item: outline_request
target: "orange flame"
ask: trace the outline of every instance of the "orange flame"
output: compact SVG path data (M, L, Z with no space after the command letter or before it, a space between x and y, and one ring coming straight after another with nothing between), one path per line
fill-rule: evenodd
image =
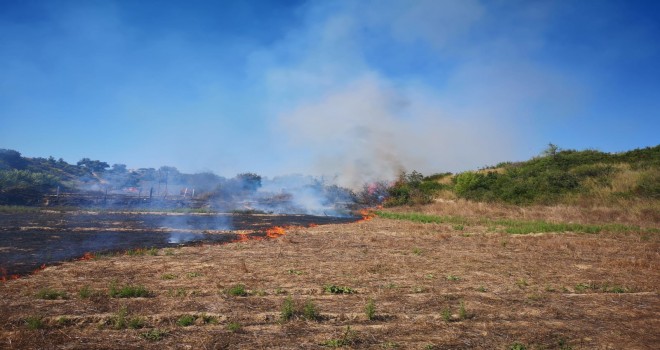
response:
M285 234L286 232L284 227L276 226L273 227L266 230L266 235L270 238L276 238Z
M367 209L363 209L359 211L359 212L362 217L362 220L359 221L367 221L373 219L376 215L375 213Z
M95 257L93 253L87 252L83 254L83 256L75 260L78 261L82 261L93 260Z

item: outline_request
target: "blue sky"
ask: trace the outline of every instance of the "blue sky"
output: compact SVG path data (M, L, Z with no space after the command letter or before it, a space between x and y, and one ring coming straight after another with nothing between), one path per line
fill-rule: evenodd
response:
M393 175L401 169L431 172L467 170L508 160L523 160L540 153L550 141L564 148L591 148L611 152L658 145L660 125L660 3L653 1L481 1L477 0L249 1L26 1L0 0L0 148L16 149L27 156L54 156L74 163L84 157L136 167L175 166L185 172L210 171L227 176L248 170L267 175L295 173L338 175L343 184Z

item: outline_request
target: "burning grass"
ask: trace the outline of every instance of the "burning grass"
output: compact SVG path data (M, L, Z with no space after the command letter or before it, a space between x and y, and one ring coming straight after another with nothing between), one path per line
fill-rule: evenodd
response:
M656 224L639 225L641 230L602 230L588 235L561 229L564 234L520 235L505 233L514 223L540 220L560 224L559 219L519 217L516 210L492 208L489 215L433 210L438 204L420 208L424 215L451 219L438 221L430 220L388 219L384 215L354 224L288 228L274 240L253 240L223 245L199 245L133 256L117 255L49 267L38 274L0 284L0 347L11 349L57 347L114 348L316 348L341 347L366 348L473 348L477 349L604 348L652 349L658 344L660 298L658 294L660 237ZM117 298L107 291L114 282L116 292L130 286L150 292L147 297ZM43 299L34 297L44 286L70 296L65 299ZM609 225L618 223L581 221L579 225Z

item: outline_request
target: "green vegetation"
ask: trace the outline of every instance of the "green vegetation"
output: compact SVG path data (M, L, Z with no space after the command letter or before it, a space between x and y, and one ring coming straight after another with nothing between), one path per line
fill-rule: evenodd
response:
M112 327L117 330L122 329L130 328L131 329L139 329L144 327L146 323L145 319L141 317L135 317L129 318L127 317L128 313L126 306L122 306L118 311L111 320Z
M295 306L292 297L288 296L284 301L281 308L281 320L283 321L287 321L292 319L295 315Z
M161 279L166 280L172 280L177 278L179 277L175 274L170 273L166 273L166 274L161 275Z
M515 204L548 204L560 202L567 199L571 195L587 195L602 191L608 187L608 197L638 197L654 199L660 199L660 145L622 153L612 154L591 150L580 151L572 150L561 150L556 146L551 144L542 155L525 162L515 163L502 163L493 168L477 171L470 171L456 175L453 179L455 193L462 198L484 201L500 201ZM613 182L627 171L634 178L629 180L629 185L613 190Z
M241 330L242 326L240 323L236 322L230 322L229 324L228 322L227 329L231 332L237 332Z
M248 294L248 292L246 290L244 285L240 284L233 286L227 290L227 294L233 296L247 296Z
M323 346L334 348L338 348L340 347L358 345L358 339L357 332L351 329L350 326L347 326L345 331L339 338L331 339L321 344Z
M147 332L139 334L144 338L151 341L157 341L161 340L166 336L168 335L168 331L157 328L155 328L150 330Z
M323 288L325 292L333 294L350 294L357 293L357 291L349 287L345 286L337 286L333 284L331 285L325 285Z
M63 299L67 299L67 296L65 292L52 289L48 288L43 288L36 293L36 297L40 299L49 300Z
M45 328L45 323L43 322L43 318L39 316L28 316L24 321L28 329L34 330L41 329Z
M509 346L508 350L526 350L527 348L524 344L517 342L515 342Z
M316 307L316 306L312 300L308 299L305 303L303 307L302 314L303 317L308 320L318 320L320 317L320 315Z
M80 289L78 294L80 298L85 299L89 298L93 295L93 291L87 284Z
M365 307L365 314L368 320L374 320L376 316L376 310L375 303L373 299L369 299L369 300Z
M424 204L432 202L435 195L438 191L447 187L446 185L440 184L437 180L443 176L437 175L425 178L420 172L413 171L409 173L402 172L397 180L388 190L388 197L384 203L385 206L409 205L416 204Z
M287 321L291 320L295 318L301 318L312 321L316 321L322 318L316 306L312 300L307 299L303 306L297 305L294 301L290 295L283 302L281 309L280 317L281 321Z
M117 287L116 283L112 283L110 287L109 296L113 298L130 298L145 297L149 297L153 294L143 286L129 285L121 287Z
M599 224L553 223L540 220L536 220L530 221L526 220L500 219L495 220L486 218L470 219L457 216L440 216L417 213L395 213L380 211L374 212L380 217L398 220L404 220L425 223L453 223L460 222L465 225L486 225L490 227L494 230L500 230L506 233L513 234L545 233L556 232L592 233L609 232L619 233L630 232L639 232L660 233L660 230L655 228L642 228L638 226L617 224Z
M184 315L180 317L176 322L177 325L183 327L187 327L193 325L195 321L195 317L192 315Z

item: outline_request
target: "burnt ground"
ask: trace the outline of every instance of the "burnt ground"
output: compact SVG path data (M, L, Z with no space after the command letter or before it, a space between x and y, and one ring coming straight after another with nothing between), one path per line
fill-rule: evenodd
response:
M355 221L354 218L323 217L307 215L237 214L232 213L222 214L133 213L127 212L95 212L43 211L41 212L5 213L0 214L0 275L10 276L27 274L44 265L50 265L79 258L86 253L107 253L139 248L161 248L209 242L217 243L230 242L239 239L244 235L251 237L263 237L265 229L275 226L306 226L310 224L322 224Z
M654 233L611 233L587 234L564 233L509 235L475 225L426 224L377 218L368 221L290 229L279 239L161 249L154 255L104 257L49 267L34 275L0 284L0 347L10 349L128 349L151 348L211 349L322 348L341 346L348 348L463 349L657 349L660 339L660 268L660 237ZM150 292L146 297L118 298L109 296L112 286L142 286ZM290 321L282 320L282 308L290 299L298 310ZM315 307L319 317L305 320L301 310L306 303ZM349 287L353 294L332 294L326 286ZM374 317L368 320L364 308L373 299ZM246 295L232 295L238 285L244 286ZM57 292L54 300L45 299L46 292ZM498 212L498 217L517 214ZM190 325L182 321L189 315Z

